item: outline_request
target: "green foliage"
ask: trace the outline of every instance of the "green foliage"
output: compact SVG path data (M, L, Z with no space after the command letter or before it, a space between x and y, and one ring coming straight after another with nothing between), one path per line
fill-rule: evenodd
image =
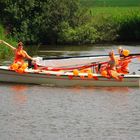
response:
M10 49L4 45L2 44L0 44L0 57L1 59L10 58L12 55L13 57L13 54L11 50L12 49ZM16 41L12 38L8 36L6 31L4 29L2 25L0 25L0 39L3 40L4 40L15 46L16 45Z
M80 26L76 28L75 29L70 27L67 24L64 29L63 27L63 31L61 35L60 35L61 37L59 41L61 43L71 43L86 44L92 44L96 42L99 37L97 32L95 28L91 26L93 25L89 24L86 24L81 26Z
M118 32L119 36L118 40L123 41L139 41L140 39L140 15L139 15L136 13L131 13L133 14L129 16L124 19L124 21L119 23L119 30Z
M2 20L6 27L10 28L10 30L11 34L15 36L18 40L20 40L32 43L36 43L40 41L40 42L44 43L48 42L53 43L57 43L58 38L61 31L59 28L63 22L67 22L71 27L73 27L77 26L80 22L80 18L81 18L79 14L81 9L78 0L69 0L71 1L65 0L45 0L47 1L41 0L32 0L18 1L10 0L12 1L7 0L3 0L1 1L0 2L0 9L2 9Z
M140 34L139 36L140 30L140 26L139 28L140 22L140 7L107 7L98 7L94 8L91 8L90 11L91 15L93 16L94 26L97 30L99 33L100 38L99 41L107 42L116 41L139 41L140 39Z
M2 11L4 12L0 13L4 15L2 20L4 24L9 30L11 35L14 35L16 39L28 42L32 42L37 41L37 36L39 32L37 27L41 24L41 22L38 18L38 15L36 15L40 13L35 11L38 10L36 6L37 2L36 4L35 0L16 1L12 0L13 1L6 0L0 2L0 5L3 4Z
M92 23L93 25L96 29L98 33L99 39L98 37L98 42L111 42L115 40L116 40L117 36L118 36L117 31L118 30L117 27L118 29L116 22L108 15L102 15L98 16L98 18L96 17L95 16Z
M45 43L57 44L61 43L62 44L87 44L103 42L122 41L128 41L126 40L136 41L140 40L140 7L132 7L140 4L139 0L123 0L125 1L119 0L44 0L28 0L20 1L22 0L17 1L13 0L0 0L0 21L4 26L7 33L6 37L14 36L17 40L21 40L29 44L35 44L40 43L47 44ZM79 5L81 1L84 6ZM129 5L131 7L125 7Z

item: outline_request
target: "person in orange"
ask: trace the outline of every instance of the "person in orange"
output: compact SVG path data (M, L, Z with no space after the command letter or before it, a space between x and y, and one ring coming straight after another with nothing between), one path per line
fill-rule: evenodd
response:
M114 51L110 51L112 52L109 52L109 57L110 61L109 59L108 65L109 69L114 70L116 70L117 63L117 59L115 58Z
M24 65L24 61L25 59L32 60L34 59L29 55L27 53L24 49L23 51L23 43L21 42L19 42L17 47L18 48L14 47L8 43L2 40L0 40L0 43L2 43L6 45L11 48L14 52L15 55L13 64L17 64L18 66L18 68L23 66Z
M129 55L129 50L123 49L120 47L118 48L118 52L120 56L120 60L118 65L117 70L118 73L127 74L129 73L129 66L128 68L130 61L131 63L131 57Z
M115 58L114 51L110 51L112 52L109 52L109 60L106 66L104 66L101 70L101 75L102 75L107 78L111 78L111 77L116 79L117 80L121 80L121 76L119 74L116 69L118 64L118 60Z
M117 71L118 61L119 60L115 58L114 51L110 51L112 52L109 52L109 56L110 60L109 60L107 68L108 72L109 75L117 80L122 80L122 76L120 76L120 75Z

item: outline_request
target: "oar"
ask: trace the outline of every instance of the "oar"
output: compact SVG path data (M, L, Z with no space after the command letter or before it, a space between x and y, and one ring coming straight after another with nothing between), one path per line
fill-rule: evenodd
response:
M78 58L91 57L99 57L110 56L106 54L102 54L100 55L88 55L74 56L66 56L62 57L64 56L60 57L43 57L42 60L47 60L60 59L65 59ZM140 56L140 53L133 53L131 54L130 54L127 56L125 57L134 56ZM119 56L119 54L115 54L115 56Z
M133 54L129 54L128 56L140 56L140 53L131 53Z
M107 62L109 61L106 61L102 62L93 62L89 64L81 66L69 67L43 67L43 69L48 70L55 71L64 70L68 70L81 69L89 68L95 66L105 64L109 63ZM138 53L134 54L131 54L123 59L128 59L137 58L135 57L140 56L140 54ZM121 61L120 59L119 61Z
M12 49L13 50L17 49L5 41L4 40L0 40L0 44L2 44L2 43L6 45Z
M103 54L105 55L89 55L75 56L71 56L57 57L44 57L41 59L46 60L59 59L67 59L74 58L78 58L91 57L98 57L109 56L107 55ZM117 54L116 53L116 55L117 55Z

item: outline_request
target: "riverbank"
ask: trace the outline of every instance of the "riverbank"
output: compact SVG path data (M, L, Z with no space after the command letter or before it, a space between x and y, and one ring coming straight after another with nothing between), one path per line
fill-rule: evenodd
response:
M131 41L136 42L140 40L140 7L138 4L138 0L134 1L135 5L134 3L131 7L131 1L124 2L120 1L119 2L115 1L110 1L106 0L105 5L103 0L96 3L91 0L87 0L89 4L84 6L84 2L81 6L78 0L71 3L64 0L62 4L58 1L54 3L49 3L45 2L45 3L40 2L40 6L37 2L35 6L33 1L31 3L32 5L27 4L25 5L21 2L16 2L17 8L15 13L11 11L8 3L2 2L5 6L2 11L2 14L5 16L2 16L2 22L9 31L8 33L16 38L16 40L21 40L29 44L39 44L37 43L46 44L63 44L61 45L70 44L75 44L79 45L88 44L104 43L123 42ZM34 12L32 14L30 9L34 9ZM40 11L36 10L38 6ZM10 27L8 22L6 21L10 21ZM16 13L21 13L17 16ZM23 8L19 6L24 5ZM18 7L18 6L20 7L20 12ZM64 9L61 12L60 9ZM14 24L18 22L20 24ZM26 14L29 12L31 14ZM44 7L48 6L49 8ZM98 3L102 3L102 5ZM3 11L7 11L6 13ZM23 17L21 20L21 16ZM12 15L14 16L7 16Z
M140 6L140 1L138 0L122 0L124 1L120 0L80 0L80 1L82 4L83 5L87 7L127 7L125 6L129 7L127 6L131 7Z

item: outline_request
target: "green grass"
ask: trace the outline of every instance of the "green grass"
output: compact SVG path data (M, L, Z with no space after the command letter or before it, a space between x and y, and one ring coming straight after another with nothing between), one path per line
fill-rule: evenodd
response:
M130 6L132 7L90 7L89 10L93 18L94 23L96 23L96 25L100 25L100 23L103 27L99 29L102 30L104 34L105 33L103 30L108 27L109 30L107 32L111 31L111 33L114 29L115 33L115 37L114 40L127 41L138 41L140 38L140 7L134 7ZM111 34L107 36L109 37L110 35L112 39L113 37L113 33L111 36Z
M130 16L130 15L132 16L136 14L139 16L140 16L140 0L80 0L83 5L88 8L88 9L92 15L92 16L96 17L94 16L103 16L107 15L108 16L120 18L124 18Z
M131 7L132 5L132 7L136 6L140 6L140 0L80 0L83 5L87 7Z
M102 14L103 15L108 15L116 17L123 17L121 16L126 17L127 15L127 17L133 14L136 14L140 16L140 7L93 7L89 9L91 13L93 16L97 16Z

